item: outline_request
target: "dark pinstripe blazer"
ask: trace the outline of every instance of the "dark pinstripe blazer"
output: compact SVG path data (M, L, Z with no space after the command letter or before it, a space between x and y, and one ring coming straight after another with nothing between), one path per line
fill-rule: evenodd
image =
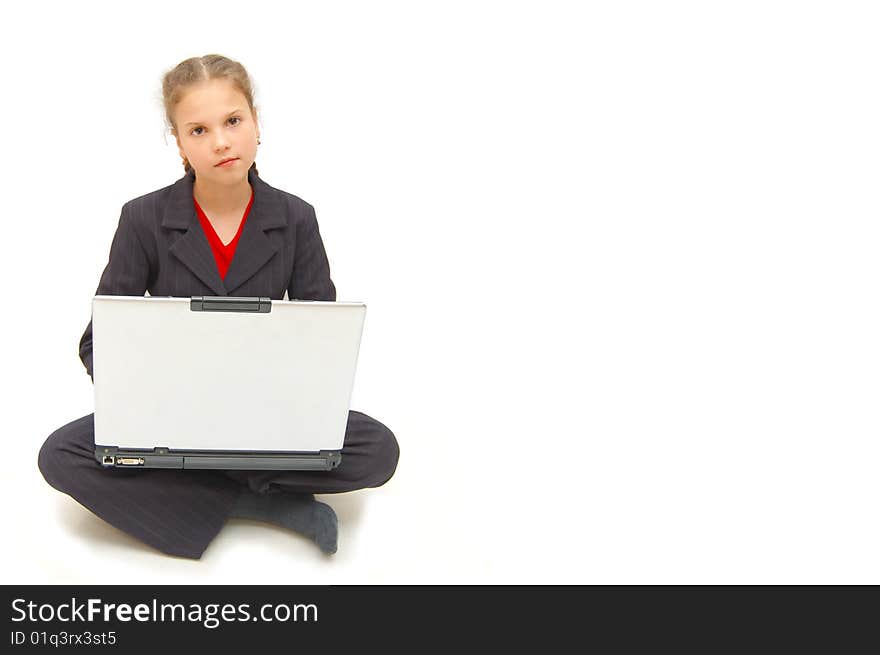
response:
M298 197L268 185L251 170L247 173L254 192L254 200L225 279L221 278L208 241L196 214L193 201L194 172L190 172L173 184L132 200L123 205L118 226L110 248L109 260L98 285L96 295L144 295L147 290L151 296L259 296L282 299L286 290L289 299L316 300L336 300L336 293L313 207ZM92 324L90 320L80 341L79 355L88 373L92 377Z

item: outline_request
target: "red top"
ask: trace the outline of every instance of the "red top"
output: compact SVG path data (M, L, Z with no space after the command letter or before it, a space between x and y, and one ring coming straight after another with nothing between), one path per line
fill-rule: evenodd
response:
M197 215L210 245L220 273L220 277L224 279L231 261L234 255L238 241L252 205L254 197L253 188L252 190L251 197L244 213L236 234L228 244L223 244L207 217L199 205L197 201L193 198Z

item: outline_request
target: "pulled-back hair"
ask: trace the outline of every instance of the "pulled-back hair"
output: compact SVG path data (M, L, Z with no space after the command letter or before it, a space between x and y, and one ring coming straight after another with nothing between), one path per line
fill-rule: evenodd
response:
M210 54L205 56L188 58L164 74L162 81L162 98L167 126L176 136L177 128L173 120L173 110L182 99L188 88L195 84L217 79L229 80L244 96L252 113L255 114L253 98L253 84L245 68L238 62L218 54ZM184 158L184 167L187 174L191 169L191 164ZM256 162L250 168L257 174Z

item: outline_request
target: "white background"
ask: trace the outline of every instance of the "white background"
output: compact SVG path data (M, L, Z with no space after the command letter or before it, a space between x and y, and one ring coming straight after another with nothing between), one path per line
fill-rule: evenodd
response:
M464 2L278 3L274 2L16 3L5 9L2 31L2 257L4 421L2 582L8 583L880 583L878 500L878 327L878 17L871 2L762 2ZM255 81L263 132L257 162L263 179L315 205L340 300L366 301L368 309L353 405L392 428L402 446L398 473L383 488L322 498L340 515L340 552L327 558L301 536L257 523L230 521L199 562L167 557L113 528L46 484L37 469L37 451L51 431L93 410L92 386L76 351L123 203L178 180L183 170L172 138L165 135L159 96L161 74L186 57L216 52L243 62Z

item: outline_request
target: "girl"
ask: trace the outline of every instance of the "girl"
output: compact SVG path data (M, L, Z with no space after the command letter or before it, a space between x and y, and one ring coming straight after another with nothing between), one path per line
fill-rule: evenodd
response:
M260 134L249 76L241 64L218 54L187 59L165 74L162 87L166 119L182 157L185 175L173 184L125 203L96 295L196 296L201 295L259 296L290 299L335 301L336 293L313 207L299 198L269 185L258 176L255 160ZM229 517L249 518L279 524L308 536L327 554L337 551L337 518L330 506L316 501L312 494L336 493L383 485L395 472L399 453L395 437L387 427L363 413L350 410L340 465L332 471L221 471L103 468L94 458L94 413L78 419L51 433L39 453L39 467L48 484L69 495L107 522L168 554L198 559ZM92 377L92 325L90 321L81 339L79 353L86 370Z

